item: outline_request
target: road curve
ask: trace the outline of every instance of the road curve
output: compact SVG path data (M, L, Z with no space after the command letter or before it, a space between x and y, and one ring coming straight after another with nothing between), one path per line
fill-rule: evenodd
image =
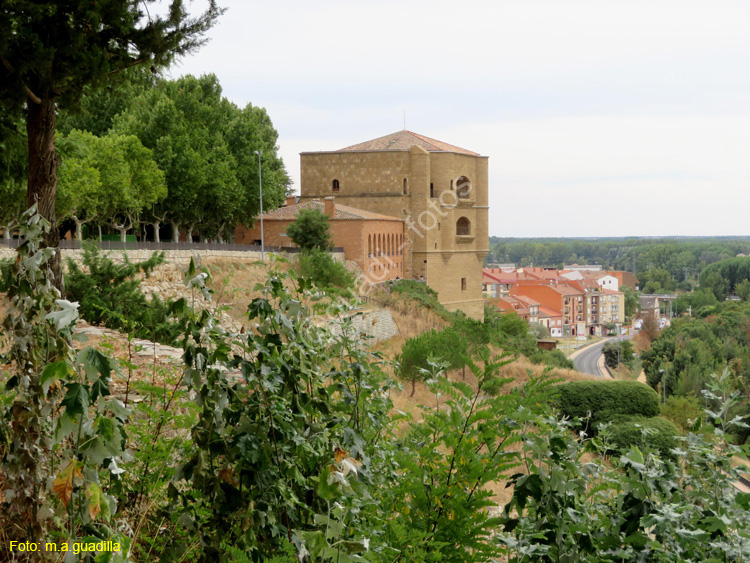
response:
M619 337L613 337L588 346L584 348L573 358L575 369L580 372L600 377L607 375L602 373L598 366L599 359L602 354L602 347L608 342L613 341L617 341ZM632 338L631 334L621 336L622 340L628 340Z
M602 353L602 349L607 340L605 340L589 346L581 350L573 359L575 368L579 372L601 377L603 376L598 367L598 360Z

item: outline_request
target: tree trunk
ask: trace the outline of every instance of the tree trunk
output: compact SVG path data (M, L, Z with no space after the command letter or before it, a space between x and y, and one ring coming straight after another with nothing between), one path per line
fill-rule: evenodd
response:
M160 243L160 235L159 231L161 223L161 221L156 221L151 223L154 230L154 242L159 243Z
M82 241L82 227L84 223L84 222L81 221L74 217L73 218L76 225L76 240L81 241Z
M178 243L179 241L179 224L174 221L170 221L170 222L172 229L172 242L174 243Z
M11 238L11 231L10 226L7 226L3 227L3 238L7 240L10 240Z
M50 223L50 231L44 235L43 246L58 249L50 264L52 269L52 282L59 290L64 291L61 264L61 253L59 252L59 234L57 226L55 210L55 201L58 170L61 160L55 150L54 143L56 116L55 98L43 98L39 104L29 99L26 121L28 140L28 174L27 203L29 207L37 203L39 214Z
M410 398L414 396L416 388L416 379L412 379L412 387L410 395Z
M115 226L114 228L120 232L120 239L123 243L127 241L127 232L129 229L128 227L120 225L121 226Z
M98 224L99 241L101 242L103 240L102 237L102 229L101 224Z

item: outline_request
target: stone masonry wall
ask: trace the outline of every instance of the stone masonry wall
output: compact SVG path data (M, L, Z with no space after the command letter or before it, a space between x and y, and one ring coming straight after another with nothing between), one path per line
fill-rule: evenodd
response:
M397 335L399 330L391 315L390 311L386 309L378 309L353 315L351 317L352 328L356 331L359 337L365 336L369 337L368 343L372 344L389 339ZM341 324L336 324L331 327L334 333L340 332L341 328Z
M204 250L165 250L165 258L168 263L183 265L189 263L191 257L199 256L202 260L220 258L248 262L254 262L261 259L261 253L254 251L205 250ZM136 250L102 250L102 254L107 254L114 263L124 260L123 255L126 254L130 260L136 262L146 260L153 254L153 250L140 249ZM62 259L71 258L78 263L82 260L83 249L62 249ZM15 249L0 248L0 259L6 259L15 256ZM341 262L345 260L343 252L334 252L332 257ZM293 261L295 253L282 254Z

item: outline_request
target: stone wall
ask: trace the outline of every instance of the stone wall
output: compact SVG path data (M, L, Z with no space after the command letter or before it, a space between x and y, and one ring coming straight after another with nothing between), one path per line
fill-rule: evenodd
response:
M191 257L198 256L204 261L214 259L222 259L245 262L253 262L261 260L261 253L253 251L205 250L165 250L165 258L168 263L182 266L188 264ZM140 249L136 250L101 250L101 254L106 254L114 262L122 262L126 253L130 260L136 262L146 260L153 254L153 250ZM62 249L62 259L71 258L80 264L83 254L83 249ZM6 259L15 256L15 249L0 248L0 259ZM345 262L344 252L334 252L333 256L337 261ZM294 262L296 254L292 253L288 254L282 252L282 255ZM270 255L270 251L265 254Z
M398 334L399 330L388 309L378 309L354 314L350 316L352 327L356 332L359 337L368 337L368 344L375 344L378 342L392 338ZM335 323L332 327L333 333L339 333L341 330L341 323Z

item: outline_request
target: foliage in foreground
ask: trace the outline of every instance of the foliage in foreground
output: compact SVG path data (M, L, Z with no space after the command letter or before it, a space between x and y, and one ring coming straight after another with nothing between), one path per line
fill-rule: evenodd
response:
M2 360L12 368L0 398L0 482L4 501L0 507L0 527L4 551L10 540L35 542L44 546L47 541L61 543L116 541L126 553L132 539L116 531L113 519L118 503L111 490L123 471L120 466L129 458L124 448L127 435L125 424L129 414L122 402L109 394L114 361L99 350L89 347L76 352L72 339L78 304L63 300L51 283L53 249L40 247L41 237L51 226L35 212L35 206L25 215L22 230L28 239L18 250L18 259L3 269L3 286L7 288L10 307L3 324L4 335L9 341L9 350ZM101 563L122 560L119 555L98 558ZM39 553L31 556L46 559L52 556Z
M728 442L727 432L743 423L731 415L741 394L732 391L728 373L707 382L707 425L702 433L686 435L667 456L636 445L610 458L614 445L605 429L594 439L574 431L581 421L561 422L552 406L556 389L545 375L517 388L497 375L506 359L493 357L481 346L465 360L477 381L477 388L445 378L443 365L428 362L428 383L433 395L414 420L392 415L391 383L345 322L335 330L311 322L312 312L338 318L333 306L293 273L272 275L248 310L258 329L240 336L227 335L207 311L190 313L184 345L185 368L167 386L139 384L142 399L132 415L108 393L113 363L91 347L73 358L70 337L75 305L58 300L41 269L51 252L27 243L14 267L5 268L13 305L4 329L11 342L11 378L0 396L0 450L4 492L11 502L0 504L0 531L15 530L16 538L50 541L114 538L122 542L122 554L99 553L95 561L378 562L614 562L742 561L750 556L750 496L731 487L738 475L731 458L745 453ZM497 508L495 495L507 482L514 486L508 504Z

